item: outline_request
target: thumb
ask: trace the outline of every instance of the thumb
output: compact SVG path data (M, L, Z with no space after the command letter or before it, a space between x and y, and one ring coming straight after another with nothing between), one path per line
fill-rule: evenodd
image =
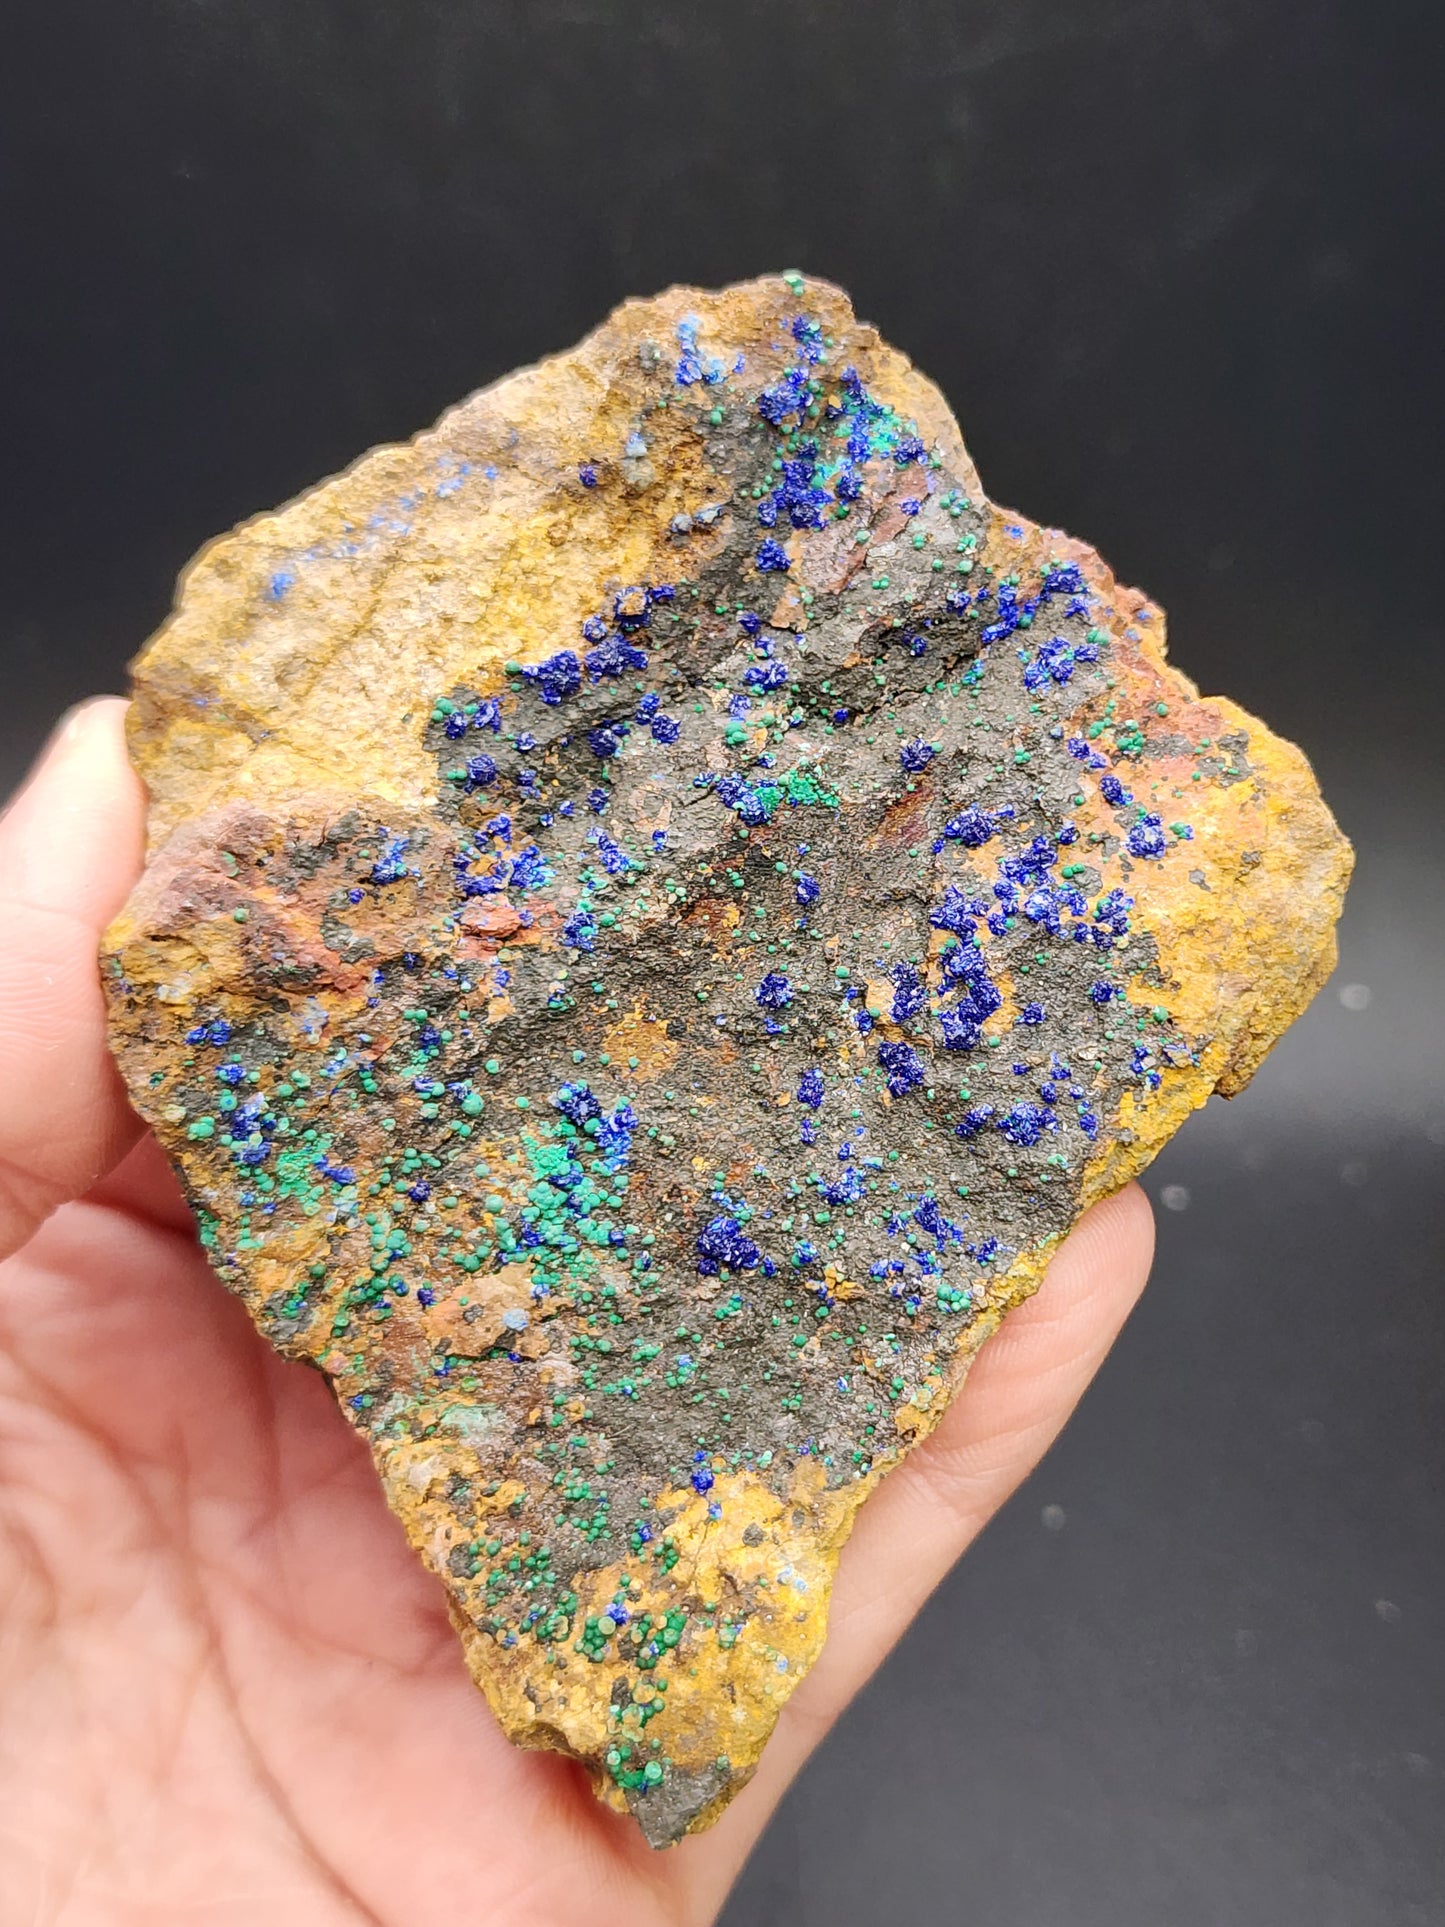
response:
M790 1782L844 1707L872 1674L943 1576L1048 1448L1099 1367L1144 1287L1153 1251L1153 1221L1147 1198L1132 1184L1086 1212L1053 1257L1037 1295L1007 1315L999 1332L984 1345L962 1389L932 1436L901 1461L863 1506L839 1563L826 1643L816 1666L786 1705L755 1776L711 1831L681 1844L671 1855L716 1905Z
M141 1130L109 1052L97 955L100 933L122 904L142 865L145 794L126 756L123 734L124 701L101 697L80 706L63 719L32 773L0 819L0 1259L18 1249L57 1205L81 1194L113 1165Z

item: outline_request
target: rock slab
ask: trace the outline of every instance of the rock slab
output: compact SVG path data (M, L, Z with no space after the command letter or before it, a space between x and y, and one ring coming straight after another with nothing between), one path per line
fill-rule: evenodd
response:
M179 1170L212 1264L272 1345L324 1372L420 1556L443 1581L470 1670L514 1741L572 1754L657 1846L711 1821L749 1776L780 1709L821 1648L834 1564L860 1500L937 1422L976 1351L1084 1208L1134 1175L1210 1092L1235 1093L1328 974L1350 858L1302 755L1225 699L1205 698L1165 660L1163 615L1083 544L990 504L941 395L824 283L792 275L626 303L584 343L473 396L436 425L211 544L185 573L174 613L135 663L130 745L151 796L148 869L104 944L114 1046L134 1099Z

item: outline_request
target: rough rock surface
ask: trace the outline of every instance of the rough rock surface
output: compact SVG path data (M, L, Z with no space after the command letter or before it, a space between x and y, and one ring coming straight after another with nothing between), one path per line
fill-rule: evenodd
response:
M271 1342L326 1373L420 1555L444 1581L471 1671L514 1740L573 1753L657 1845L711 1820L751 1772L780 1707L820 1650L835 1556L870 1486L936 1423L974 1353L1085 1206L1135 1174L1211 1091L1236 1092L1327 975L1350 858L1300 752L1165 665L1162 614L1082 544L990 505L940 394L824 284L791 276L628 303L583 344L476 395L407 446L390 448L209 547L185 574L176 611L137 661L130 744L151 793L150 866L105 945L115 1045L134 1096L179 1169L213 1264Z

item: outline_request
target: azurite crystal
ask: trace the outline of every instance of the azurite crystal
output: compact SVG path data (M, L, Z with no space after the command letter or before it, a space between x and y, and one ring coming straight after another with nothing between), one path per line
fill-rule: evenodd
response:
M345 474L211 546L187 573L176 612L137 662L130 743L151 791L150 866L106 943L115 1046L136 1101L178 1166L214 1267L275 1346L324 1370L420 1554L446 1584L471 1671L517 1742L571 1751L659 1845L713 1818L751 1771L781 1705L820 1650L833 1565L859 1500L939 1416L975 1351L1085 1206L1136 1173L1210 1091L1235 1092L1329 971L1349 857L1300 753L1165 666L1161 614L1081 544L990 505L940 395L825 285L792 276L627 304L584 344L473 397L408 446L374 451Z

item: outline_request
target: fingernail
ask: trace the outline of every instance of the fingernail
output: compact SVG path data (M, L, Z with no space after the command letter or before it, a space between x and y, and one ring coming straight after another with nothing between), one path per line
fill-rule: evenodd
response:
M9 795L0 797L0 813L6 814L25 792L55 763L74 755L85 746L93 729L97 711L117 698L97 696L85 699L64 712Z
M42 764L58 753L68 753L81 744L91 733L97 717L106 706L119 699L104 695L95 695L84 699L70 708L64 713L37 761Z

